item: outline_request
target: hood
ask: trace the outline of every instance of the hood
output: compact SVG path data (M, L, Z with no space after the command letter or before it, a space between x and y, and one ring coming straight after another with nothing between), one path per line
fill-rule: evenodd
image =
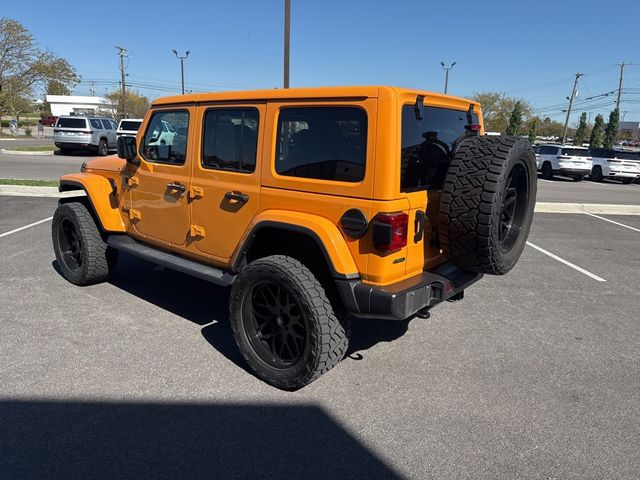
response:
M92 170L97 170L117 172L121 170L125 165L126 161L116 156L109 156L105 157L99 157L93 158L85 162L85 169Z

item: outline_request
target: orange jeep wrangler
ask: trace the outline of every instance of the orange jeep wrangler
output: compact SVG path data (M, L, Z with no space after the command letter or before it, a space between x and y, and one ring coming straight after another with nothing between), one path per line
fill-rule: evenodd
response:
M520 138L484 136L480 105L474 101L417 90L384 86L319 88L195 94L157 99L150 108L136 137L118 138L118 158L96 158L85 163L79 173L61 176L59 191L84 190L87 196L62 199L53 219L52 238L58 265L66 279L79 286L106 280L116 264L119 251L231 288L230 319L235 340L245 360L260 378L281 389L299 389L336 365L347 352L351 317L398 320L427 316L428 309L443 301L461 300L465 289L486 274L505 274L515 265L525 245L531 223L536 192L536 161L529 141Z

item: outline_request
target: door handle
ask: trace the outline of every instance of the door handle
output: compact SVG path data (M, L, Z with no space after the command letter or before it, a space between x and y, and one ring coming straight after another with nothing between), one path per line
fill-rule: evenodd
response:
M235 200L244 203L248 202L249 198L249 196L240 192L226 192L224 196L225 199L230 200Z
M180 183L176 182L172 182L167 184L167 189L171 190L175 190L179 191L183 193L186 191L186 186Z

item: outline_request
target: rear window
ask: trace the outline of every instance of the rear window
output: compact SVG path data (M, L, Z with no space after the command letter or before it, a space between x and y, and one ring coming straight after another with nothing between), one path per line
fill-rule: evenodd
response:
M615 152L615 154L616 158L620 159L631 160L640 160L640 152L618 151L619 152Z
M562 155L568 156L572 156L581 157L589 156L589 151L585 149L567 148L562 148Z
M58 120L57 127L70 128L87 128L86 119L82 118L59 118Z
M141 122L133 121L122 121L120 125L120 129L123 130L132 131L136 131L140 128Z
M402 111L401 175L401 190L425 188L440 188L443 181L450 162L450 154L455 140L466 132L465 127L468 123L466 111L432 107L424 107L422 111L422 120L417 120L414 105L404 105ZM477 115L473 114L473 123L478 123Z
M275 169L278 175L335 181L350 182L358 182L363 180L365 175L367 133L367 119L365 110L355 107L296 107L282 109L279 116L277 139Z

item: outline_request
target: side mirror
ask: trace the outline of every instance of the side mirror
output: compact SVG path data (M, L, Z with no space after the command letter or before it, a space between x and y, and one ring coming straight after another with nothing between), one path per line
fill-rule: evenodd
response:
M117 138L117 149L118 157L127 160L128 163L132 163L134 159L136 159L137 155L136 138L129 136L121 136Z

